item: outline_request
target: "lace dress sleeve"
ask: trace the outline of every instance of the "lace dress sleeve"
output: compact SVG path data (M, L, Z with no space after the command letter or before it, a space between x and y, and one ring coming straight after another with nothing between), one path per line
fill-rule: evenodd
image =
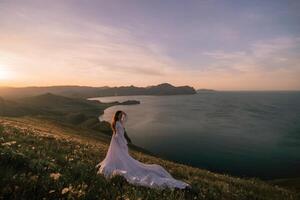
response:
M115 136L116 141L120 147L127 148L127 142L124 136L124 129L120 123L121 122L117 122L116 125L116 132L114 138Z

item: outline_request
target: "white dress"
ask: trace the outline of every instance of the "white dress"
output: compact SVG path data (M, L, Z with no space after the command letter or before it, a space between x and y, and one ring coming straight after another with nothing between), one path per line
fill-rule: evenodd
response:
M112 136L110 144L108 151L104 160L97 165L97 167L101 166L100 167L97 173L99 174L103 174L106 178L110 178L115 175L119 175L124 176L129 183L148 187L157 188L162 188L166 187L173 188L181 188L190 187L189 184L179 180L174 179L164 168L159 165L153 164L145 164L138 161L133 158L129 155L128 150L127 141L124 136L124 129L121 123L118 120L116 123L116 133Z

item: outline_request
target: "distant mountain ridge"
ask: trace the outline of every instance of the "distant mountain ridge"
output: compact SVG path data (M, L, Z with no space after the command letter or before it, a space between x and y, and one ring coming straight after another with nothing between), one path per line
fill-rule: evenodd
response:
M21 88L13 87L0 87L0 96L5 97L23 97L43 94L48 93L70 97L83 98L97 97L110 96L149 95L168 95L191 94L196 94L196 90L192 87L188 86L180 86L176 87L168 83L163 83L158 85L143 87L137 87L132 85L130 86L110 87L106 86L102 87L76 86L56 86L34 87L19 87Z

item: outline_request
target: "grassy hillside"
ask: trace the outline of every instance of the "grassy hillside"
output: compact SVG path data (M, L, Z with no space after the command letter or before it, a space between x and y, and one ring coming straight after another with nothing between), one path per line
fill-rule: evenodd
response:
M0 199L4 199L8 198L15 199L56 199L60 198L79 199L236 199L240 200L247 199L300 199L294 192L275 186L270 185L262 181L255 179L243 179L212 173L208 171L175 163L142 153L136 149L131 149L131 155L142 162L159 164L166 168L174 177L189 182L192 186L192 190L149 189L144 187L134 186L129 184L121 177L116 177L110 180L106 180L102 175L96 175L95 165L104 158L107 150L110 138L106 135L99 132L94 132L86 129L58 123L53 121L24 117L14 118L0 117Z
M0 98L0 116L20 117L23 116L37 116L41 118L45 118L61 122L68 123L74 126L86 128L103 132L109 135L111 134L110 124L106 122L99 122L98 117L99 115L103 114L105 109L111 106L116 105L129 105L138 104L140 101L128 100L130 101L120 102L117 101L109 103L104 103L94 100L89 100L73 98L66 97L48 93L45 94L23 98L19 98L7 100Z
M267 181L270 183L276 185L280 185L282 187L292 190L297 191L299 194L300 190L300 179L299 177L296 177L292 178L288 178L278 179Z

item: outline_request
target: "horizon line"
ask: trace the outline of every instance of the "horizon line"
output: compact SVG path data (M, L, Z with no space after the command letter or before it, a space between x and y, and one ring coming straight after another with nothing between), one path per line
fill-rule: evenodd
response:
M0 86L0 89L3 88L19 89L30 88L34 88L53 87L84 87L99 88L110 87L108 88L118 87L116 88L123 87L132 87L130 86L137 87L146 88L151 86L155 86L167 83L175 87L177 87L188 86L193 88L197 91L198 90L212 90L215 92L260 92L290 92L288 91L295 92L300 92L300 89L235 89L224 89L204 88L195 88L194 86L186 85L174 85L170 83L165 82L154 85L156 84L145 86L137 86L132 84L130 85L110 86L106 85L102 86L80 85L45 85L39 86L35 85L21 86Z

